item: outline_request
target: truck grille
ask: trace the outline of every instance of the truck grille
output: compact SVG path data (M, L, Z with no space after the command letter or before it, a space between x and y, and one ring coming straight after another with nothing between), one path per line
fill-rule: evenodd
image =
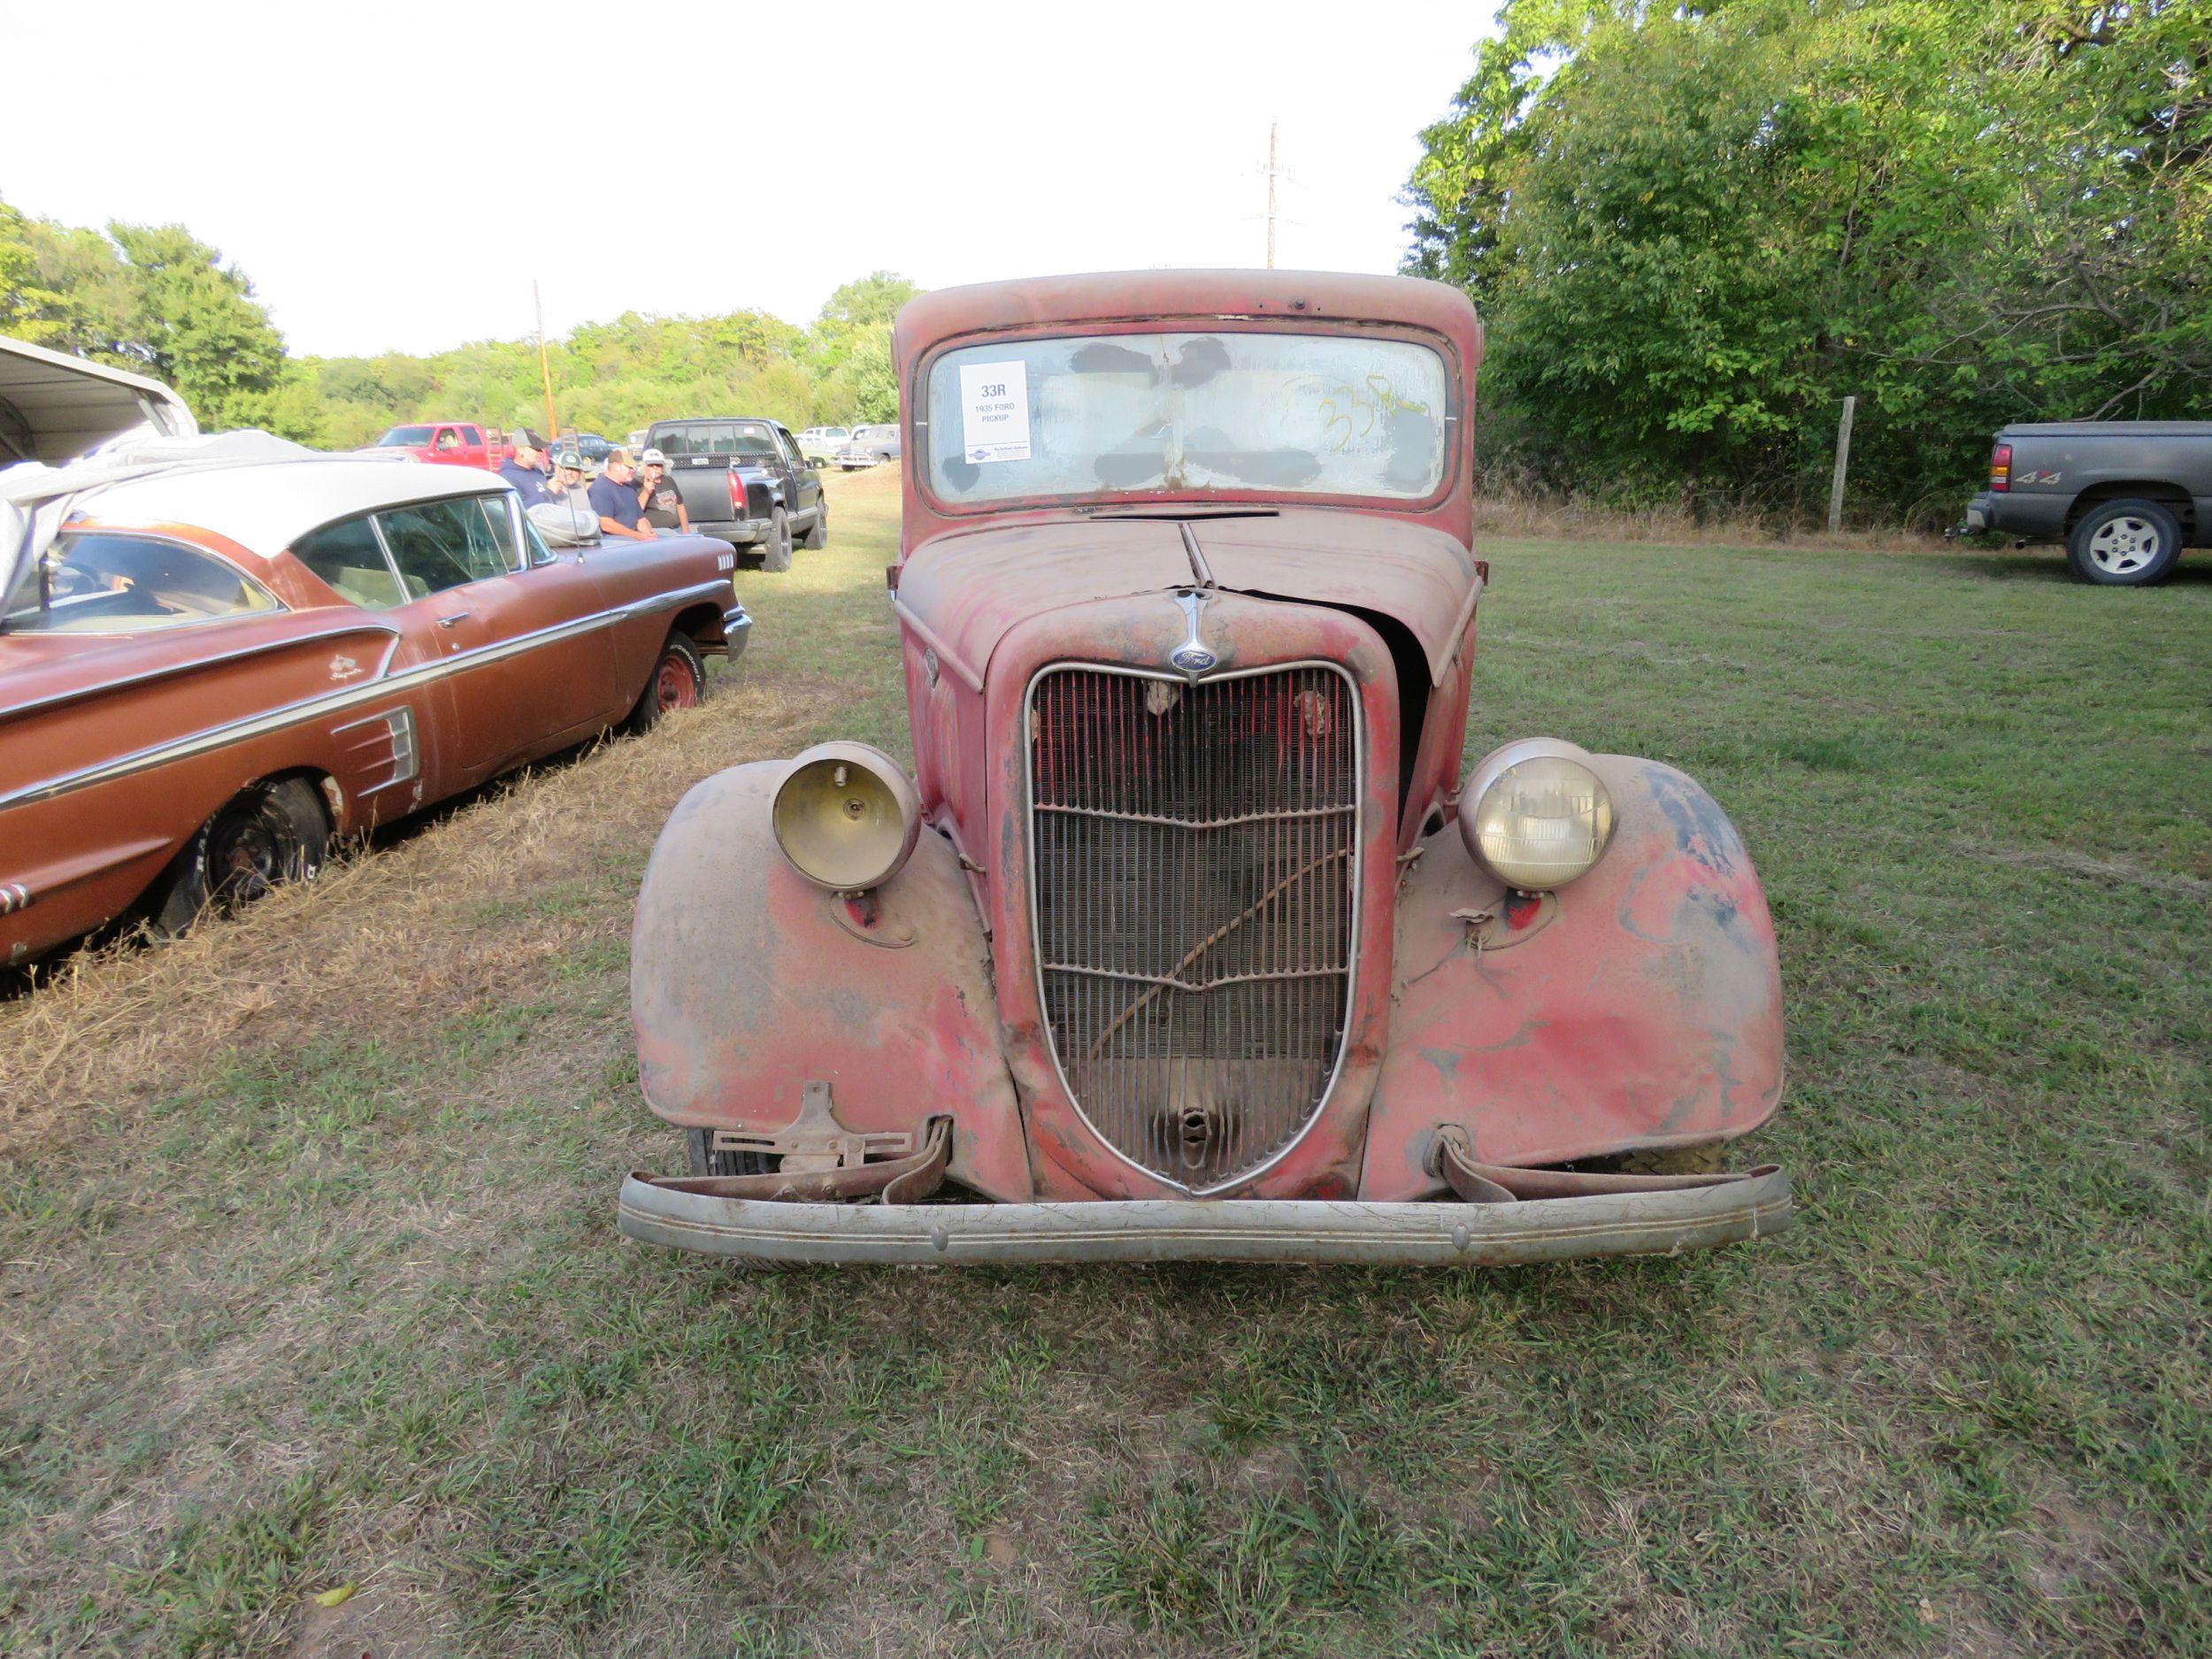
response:
M1107 1141L1139 1166L1194 1191L1219 1185L1260 1164L1293 1141L1325 1101L1340 1050L1350 989L1358 851L1359 710L1348 680L1333 668L1307 665L1202 683L1078 667L1049 670L1033 687L1029 724L1037 941L1045 1018L1056 1057L1079 1110Z

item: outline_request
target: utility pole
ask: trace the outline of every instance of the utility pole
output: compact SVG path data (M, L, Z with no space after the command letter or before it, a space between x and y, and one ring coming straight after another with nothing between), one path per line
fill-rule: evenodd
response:
M1828 531L1833 534L1839 531L1855 405L1855 396L1847 396L1844 399L1839 430L1827 523Z
M1279 173L1278 159L1278 124L1271 122L1269 162L1268 166L1266 267L1272 270L1276 264L1277 181Z
M547 436L549 442L557 440L559 434L557 419L543 328L541 296L537 280L534 279L533 289L536 319L537 343L546 404Z

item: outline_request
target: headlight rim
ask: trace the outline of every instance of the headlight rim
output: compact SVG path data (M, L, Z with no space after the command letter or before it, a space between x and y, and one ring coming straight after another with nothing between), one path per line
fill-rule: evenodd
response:
M1618 829L1618 808L1594 754L1568 740L1535 736L1511 741L1489 752L1471 771L1458 797L1458 824L1462 840L1476 866L1510 890L1535 893L1557 891L1585 877L1602 861ZM1483 800L1511 769L1535 759L1556 759L1572 764L1588 773L1603 804L1603 827L1595 853L1586 865L1566 877L1540 887L1529 887L1498 869L1482 846L1479 829Z
M831 894L860 894L876 891L896 877L918 844L922 818L920 801L911 780L893 757L873 745L855 741L835 740L810 746L792 758L770 800L770 828L779 850L795 872L811 885ZM787 831L787 799L794 785L812 768L827 763L860 766L879 783L901 818L901 834L884 856L873 862L881 867L864 879L845 879L809 867L793 850Z

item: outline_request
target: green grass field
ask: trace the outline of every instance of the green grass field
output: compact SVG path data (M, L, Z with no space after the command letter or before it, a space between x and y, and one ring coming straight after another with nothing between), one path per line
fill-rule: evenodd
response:
M619 1172L681 1157L637 1099L626 1005L629 908L653 833L685 787L712 769L836 732L904 748L892 627L881 588L896 518L887 479L839 480L833 547L741 586L758 618L754 655L697 714L487 794L334 875L169 949L100 956L1 1008L0 1654L535 1655L2172 1655L2212 1653L2212 561L2142 593L2072 586L2050 557L1494 542L1470 754L1529 731L1665 757L1698 775L1737 818L1763 872L1783 941L1792 1086L1755 1148L1792 1167L1803 1210L1783 1240L1695 1257L1485 1273L1300 1270L746 1271L629 1245L611 1225Z

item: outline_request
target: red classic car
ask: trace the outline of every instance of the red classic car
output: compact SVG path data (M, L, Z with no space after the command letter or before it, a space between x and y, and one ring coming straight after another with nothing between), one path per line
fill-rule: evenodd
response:
M142 906L158 926L180 926L207 903L230 905L319 866L329 841L419 808L626 719L638 729L701 694L703 654L739 652L750 623L731 589L728 545L697 536L551 551L504 485L490 473L314 455L255 433L161 442L69 467L20 466L0 475L0 964L16 964Z
M1317 274L1156 272L952 288L911 302L895 330L907 435L902 558L892 572L918 775L855 743L723 772L691 790L660 836L640 895L634 943L634 1015L645 1100L689 1139L689 1175L632 1174L619 1197L621 1229L656 1242L757 1258L933 1263L1167 1258L1492 1263L1678 1249L1775 1233L1791 1212L1780 1170L1723 1171L1721 1148L1769 1118L1782 1090L1780 999L1772 923L1743 841L1705 790L1666 764L1527 735L1464 767L1477 610L1487 569L1471 551L1473 391L1482 333L1461 293L1422 280Z

